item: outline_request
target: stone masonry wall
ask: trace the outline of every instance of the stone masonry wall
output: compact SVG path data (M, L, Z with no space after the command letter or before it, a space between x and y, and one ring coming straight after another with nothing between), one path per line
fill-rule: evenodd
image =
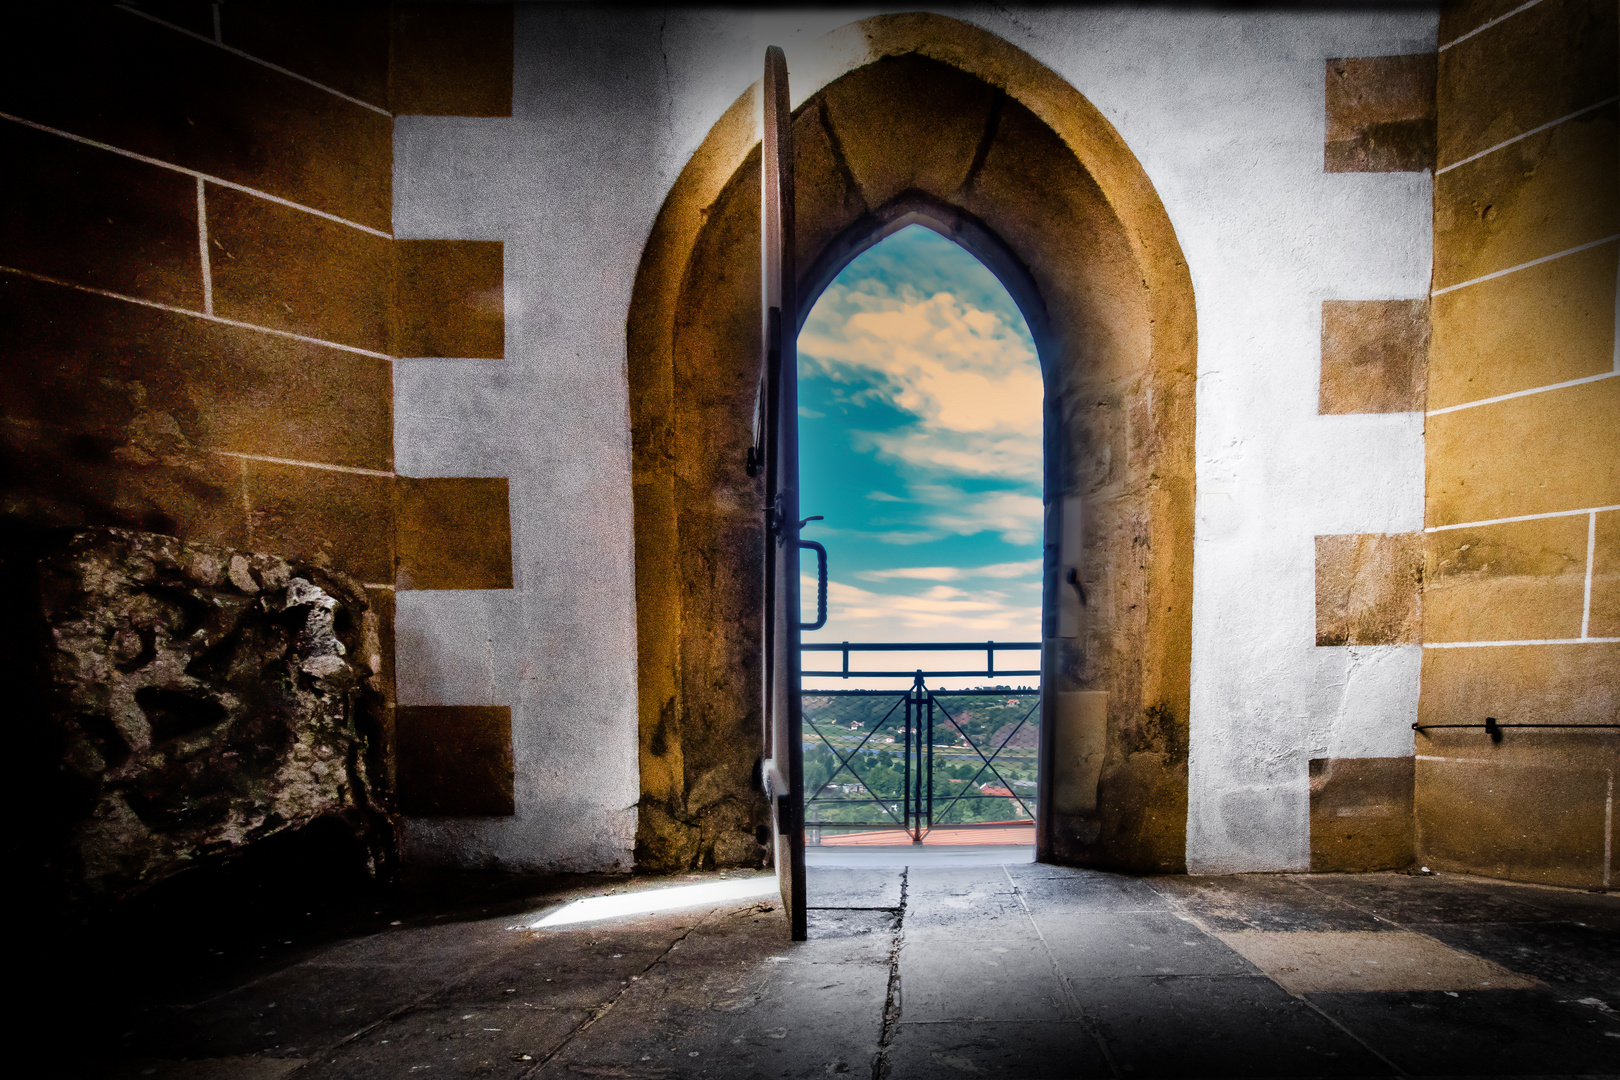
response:
M1614 776L1620 765L1620 720L1620 351L1616 345L1617 267L1620 247L1620 14L1612 0L1468 0L1444 6L1439 31L1437 162L1434 199L1433 337L1428 381L1422 672L1416 769L1417 851L1431 867L1573 886L1613 885ZM1482 728L1487 717L1504 726L1499 740Z
M17 13L0 42L0 153L12 166L0 175L0 343L8 380L0 421L0 557L18 557L50 530L112 525L334 568L362 583L381 634L384 770L394 773L394 596L404 590L510 590L510 531L506 475L435 474L429 482L395 469L394 386L410 363L454 374L458 359L504 355L503 249L498 237L468 241L419 232L407 241L394 234L394 128L398 115L489 116L510 113L512 9L501 4L218 4L189 0L123 3L36 5ZM452 709L399 715L411 741L437 746L447 770L408 769L397 779L415 807L480 814L511 800L510 739L461 707L487 701L439 698ZM468 774L497 789L494 798L468 799L445 780Z

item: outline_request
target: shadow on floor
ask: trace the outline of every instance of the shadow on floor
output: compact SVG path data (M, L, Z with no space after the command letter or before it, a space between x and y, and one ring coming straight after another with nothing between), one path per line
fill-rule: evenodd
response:
M281 910L273 938L237 921L234 936L211 929L132 952L163 968L82 967L51 1006L94 1028L74 1042L84 1075L163 1078L636 1077L916 1077L1562 1075L1620 1074L1620 898L1457 877L1386 874L1138 878L1028 863L812 866L810 941L792 944L769 880L730 873L732 899L709 905L533 929L547 914L594 895L651 904L665 889L721 880L714 874L661 879L445 877L328 912L301 938Z

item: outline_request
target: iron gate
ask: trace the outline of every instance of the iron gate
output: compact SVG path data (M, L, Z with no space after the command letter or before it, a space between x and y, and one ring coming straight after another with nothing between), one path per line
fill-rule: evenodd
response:
M994 652L1039 650L1039 643L805 644L804 651L843 652L842 671L805 670L805 674L849 679L911 676L912 684L904 690L802 690L806 842L817 843L823 834L898 829L918 843L934 828L1001 828L1035 822L1039 739L1039 690L1026 687L988 686L966 690L933 689L927 685L927 676L995 676ZM960 651L971 649L989 654L984 671L884 672L848 670L851 651ZM1040 674L1033 670L1003 671L1002 676Z

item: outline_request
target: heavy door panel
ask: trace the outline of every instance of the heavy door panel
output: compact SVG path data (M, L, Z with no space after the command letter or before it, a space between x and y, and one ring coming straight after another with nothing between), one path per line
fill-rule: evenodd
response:
M762 774L771 809L776 863L782 898L794 941L807 935L801 725L798 453L796 336L798 323L795 281L791 123L785 55L778 47L767 49L762 87L763 113L761 229L765 424L764 441L765 486L764 747Z

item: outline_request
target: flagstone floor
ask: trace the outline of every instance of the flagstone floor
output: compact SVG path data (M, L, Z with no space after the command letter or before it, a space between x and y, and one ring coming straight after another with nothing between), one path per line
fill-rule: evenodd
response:
M770 883L726 874L728 899L694 907L571 923L590 909L564 906L610 893L619 907L655 906L665 889L721 882L716 874L663 879L557 878L416 897L406 895L327 930L189 952L200 959L142 992L106 993L93 1004L106 1038L74 1048L88 1075L213 1080L444 1077L991 1077L1620 1075L1620 897L1443 875L1264 875L1142 878L1040 865L973 862L959 865L811 866L810 941L792 944Z

